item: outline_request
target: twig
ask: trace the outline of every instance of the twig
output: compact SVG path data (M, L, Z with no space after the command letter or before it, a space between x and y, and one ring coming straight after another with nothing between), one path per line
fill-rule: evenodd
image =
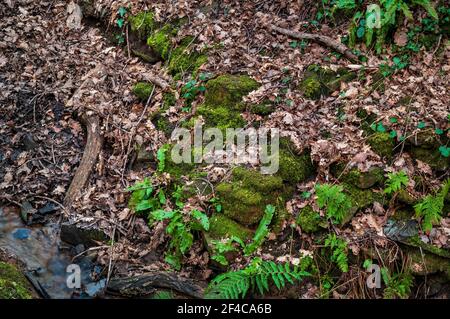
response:
M354 62L358 62L358 57L354 54L352 52L348 47L327 36L309 33L297 32L287 29L283 28L273 25L269 26L273 32L274 31L288 36L292 38L303 40L309 40L314 41L322 45L329 47L338 52L342 54L350 60Z

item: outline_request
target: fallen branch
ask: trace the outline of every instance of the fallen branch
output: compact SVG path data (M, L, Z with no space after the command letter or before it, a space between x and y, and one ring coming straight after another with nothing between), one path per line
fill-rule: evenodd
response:
M154 293L158 288L162 288L175 290L187 296L190 296L196 298L203 298L204 288L199 285L190 279L181 277L175 273L165 272L153 272L133 277L117 278L111 279L107 288L107 292L116 295L126 296L131 298L145 296Z
M100 123L98 115L91 111L82 110L81 121L86 126L87 132L87 141L79 167L78 167L63 201L64 207L69 207L80 194L88 179L92 169L96 162L103 145L103 139L100 132ZM83 90L86 88L94 85L106 77L106 70L102 65L98 65L84 77L84 81L67 103L68 106L72 106L76 109L86 109L82 107L83 101L82 103Z
M351 51L348 47L341 43L327 36L300 32L297 32L283 28L271 24L271 30L289 36L289 37L301 40L311 40L325 46L331 48L337 52L342 54L350 60L354 62L358 62L358 57L354 54Z

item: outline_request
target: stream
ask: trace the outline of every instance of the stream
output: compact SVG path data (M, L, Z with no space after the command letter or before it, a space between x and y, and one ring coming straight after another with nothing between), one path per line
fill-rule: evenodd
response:
M7 251L24 264L26 268L25 275L33 285L38 293L44 298L58 299L79 298L91 298L97 295L104 287L104 280L95 283L91 278L91 274L101 271L95 265L89 257L85 257L77 258L76 262L72 261L74 255L79 252L74 248L66 245L59 239L58 224L54 222L49 222L43 225L26 226L20 216L20 210L11 206L0 207L0 248ZM67 272L67 267L75 262L80 268L80 273L81 289L69 288L66 281L73 272Z

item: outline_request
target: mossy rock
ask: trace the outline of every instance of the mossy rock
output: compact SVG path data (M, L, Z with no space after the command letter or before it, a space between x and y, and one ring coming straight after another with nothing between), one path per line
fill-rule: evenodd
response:
M448 280L450 280L450 259L441 257L428 253L421 252L417 249L409 247L403 249L404 253L408 256L409 268L414 275L419 275L421 276L428 275L440 272L444 273Z
M437 171L441 171L443 172L447 171L450 167L450 157L446 158L440 154L439 149L431 149L419 147L411 147L408 151L412 157L428 164L433 169Z
M314 175L315 171L315 168L311 161L311 158L309 152L305 152L301 155L297 155L290 150L281 148L279 152L279 169L277 174L280 175L283 180L284 181L291 184L296 184L301 182Z
M388 133L382 132L376 132L367 138L367 144L371 146L371 149L377 154L382 157L385 157L389 159L392 158L394 145L394 141L390 136Z
M257 224L263 216L266 205L271 204L278 207L279 209L283 209L285 200L292 194L293 188L284 185L282 179L278 176L264 175L256 170L238 167L233 170L233 176L231 182L223 182L216 187L216 191L219 197L222 201L225 215L242 224L247 226Z
M154 85L150 83L146 82L138 82L133 86L132 91L140 100L144 101L148 100L148 99L150 96L154 87Z
M252 113L262 116L266 116L270 114L275 111L275 107L272 102L268 101L266 101L259 104L255 104L250 106L249 109Z
M145 40L153 31L157 29L158 25L157 21L154 18L154 13L149 11L143 11L129 17L128 20L130 26L131 32L136 34L141 40Z
M241 225L235 221L227 217L223 214L219 213L215 213L209 218L210 223L210 227L208 232L206 232L210 238L218 240L224 238L232 238L230 237L235 236L245 241L251 239L253 235L253 231Z
M421 130L412 136L409 137L406 141L407 144L415 147L419 147L427 149L435 149L439 148L440 144L437 133L435 135L434 129L430 128L429 129L425 129Z
M174 178L178 179L183 176L187 176L188 177L196 172L196 169L200 167L200 164L195 164L193 161L193 154L191 157L191 162L189 163L175 163L172 158L171 153L174 146L175 145L171 145L167 151L166 154L165 169L164 171L168 173Z
M23 274L14 266L8 263L0 262L0 299L32 299L32 289L30 284Z
M374 167L370 168L368 172L361 172L356 167L343 174L342 173L346 166L344 163L340 163L331 166L331 172L335 178L339 178L341 182L355 186L362 189L367 189L372 187L378 184L383 184L385 179L384 174L384 170L379 167Z
M355 73L348 70L344 68L340 68L336 73L330 69L324 68L314 64L307 67L304 77L299 86L299 90L303 93L306 98L317 100L322 96L329 96L331 93L340 89L341 83L351 81L357 77Z
M172 50L170 54L170 58L168 66L169 73L176 79L178 79L179 75L185 73L191 73L195 75L200 66L207 62L207 55L196 51L189 50L190 45L192 44L195 38L190 36L184 38L178 46Z
M402 243L415 247L420 248L423 250L438 256L443 257L449 259L450 257L450 251L449 249L439 248L431 244L428 244L424 242L420 239L418 235L416 235L409 238L404 241L402 241Z
M298 226L300 226L301 230L306 233L313 233L318 231L322 228L325 228L328 222L320 216L318 212L315 212L309 205L301 209L297 217L296 222Z
M341 225L344 225L349 222L356 213L361 210L371 205L375 202L380 202L378 203L384 204L386 200L384 192L376 192L369 189L361 189L355 186L348 184L342 184L346 194L350 199L352 203L352 208L347 212L346 216L342 219Z
M165 26L158 30L152 34L147 38L147 45L155 52L164 60L168 60L172 45L172 37L176 34L176 30L169 25L165 25Z
M227 128L240 128L245 127L246 123L240 114L245 109L241 102L243 97L260 86L256 81L245 75L222 75L214 79L209 80L206 85L205 99L205 103L201 105L197 108L197 115L200 115L204 118L206 127L215 127L224 130Z
M205 102L207 105L214 106L222 106L232 107L240 103L243 97L252 91L257 89L259 86L258 82L246 75L227 75L222 75L208 81L206 85Z
M411 206L415 205L417 203L418 199L406 190L404 189L400 189L397 193L396 199L400 202Z

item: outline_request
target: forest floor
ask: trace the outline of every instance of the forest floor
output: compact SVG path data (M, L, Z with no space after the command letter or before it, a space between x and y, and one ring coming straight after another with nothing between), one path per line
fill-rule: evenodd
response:
M290 142L295 154L307 155L314 172L293 181L282 175L284 189L293 189L277 208L279 212L265 243L248 256L237 248L226 268L213 261L208 233L194 233L194 242L184 254L177 275L192 279L204 286L222 271L242 269L256 258L297 265L307 256L315 262L308 269L314 276L279 292L271 288L271 296L294 298L380 298L388 287L395 291L392 296L449 298L450 223L448 198L430 229L413 209L425 196L437 192L449 176L450 100L450 49L448 33L435 31L430 43L419 42L420 34L412 36L407 32L428 16L425 11L417 10L417 20L403 23L392 37L394 44L386 45L384 54L378 55L357 43L363 61L351 61L317 42L296 40L271 30L272 25L292 30L327 36L340 42L348 32L352 19L315 18L320 10L307 1L185 1L173 5L171 1L116 0L78 1L66 1L0 0L0 203L30 208L25 219L29 224L61 216L61 222L104 233L110 240L96 241L95 257L108 279L129 277L153 271L172 271L174 267L163 258L170 249L171 236L165 232L167 221L147 221L130 202L130 187L148 177L154 189L164 189L167 197L159 208L168 210L177 208L176 200L169 196L174 184L190 187L196 182L192 175L161 169L161 148L169 142L168 129L183 126L200 113L206 118L211 115L205 106L213 98L213 81L224 75L234 78L247 75L259 84L244 95L219 82L219 99L234 98L237 93L244 108L236 111L247 127L277 128ZM160 56L149 64L136 55L140 34L128 19L146 10L151 13L158 29L176 24L168 46L174 50L189 36L193 36L185 49L191 56L201 52L207 58L195 69L184 70L172 65L173 58ZM209 193L195 192L186 197L182 212L201 211L211 218L238 206L241 198L222 190L234 174L233 165L209 164L196 169L212 189ZM85 117L98 119L101 148L86 183L68 202L66 196L88 141ZM352 213L345 222L333 223L317 199L317 184L341 185L352 202ZM377 260L388 272L382 289L368 289L365 284L368 274L363 265L366 260ZM344 241L347 270L332 257L334 251L323 242L329 233ZM391 194L386 193L390 173L404 172L408 180ZM321 72L334 76L352 74L348 81L339 80L337 86L327 87ZM303 213L309 209L321 224L301 226ZM318 92L308 96L307 75L320 80ZM39 210L50 203L58 215L39 214ZM239 226L254 232L258 223L247 223L237 218ZM143 98L135 88L137 82L149 83ZM398 235L404 225L412 225L414 232ZM255 112L254 105L269 106L269 111ZM417 53L404 49L411 43L418 45ZM403 284L409 293L397 292Z

